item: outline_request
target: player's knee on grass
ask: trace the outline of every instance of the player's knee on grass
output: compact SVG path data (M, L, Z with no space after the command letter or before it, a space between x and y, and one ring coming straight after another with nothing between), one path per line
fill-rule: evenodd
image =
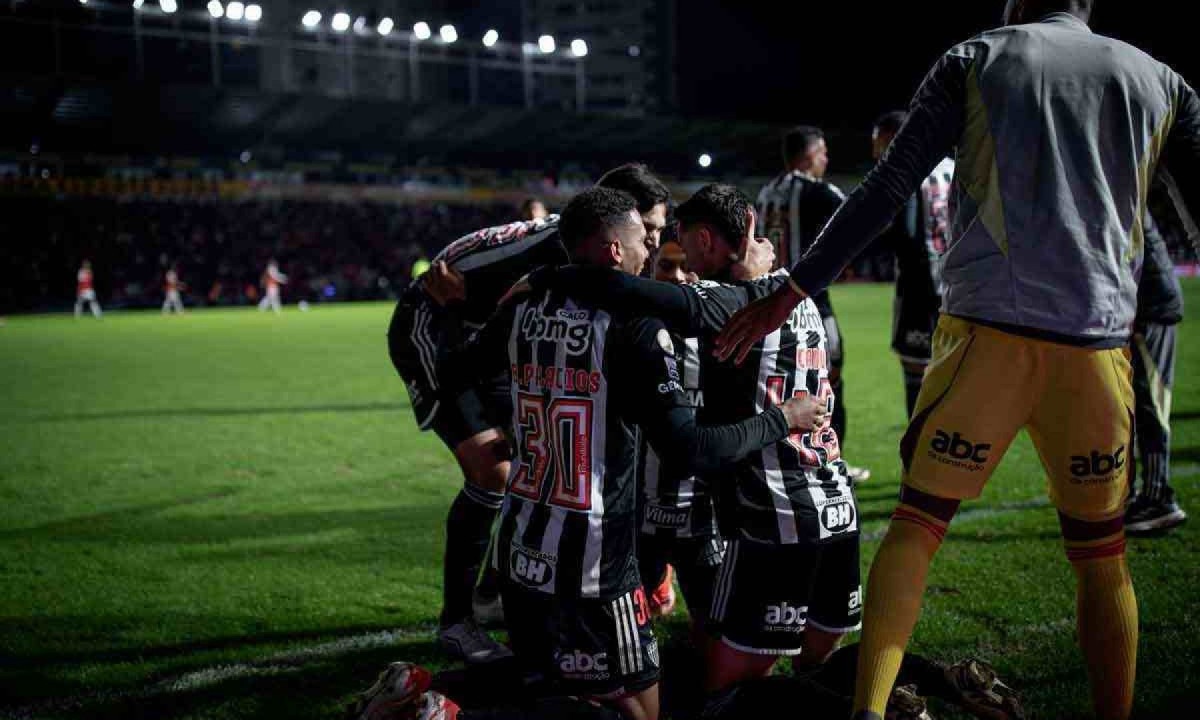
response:
M504 432L497 428L492 428L468 438L457 445L454 452L462 470L467 484L492 493L503 493L506 486L511 456L511 447Z

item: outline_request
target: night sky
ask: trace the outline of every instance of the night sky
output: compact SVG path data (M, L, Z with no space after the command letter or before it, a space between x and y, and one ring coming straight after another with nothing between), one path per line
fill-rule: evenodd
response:
M822 125L828 129L864 134L881 112L906 106L914 90L941 53L956 43L999 24L1004 0L851 1L760 2L753 0L680 0L678 4L678 72L680 112L690 116L712 116ZM1163 0L1098 0L1091 27L1098 32L1133 43L1181 72L1194 86L1200 82L1200 32L1183 15L1195 3Z

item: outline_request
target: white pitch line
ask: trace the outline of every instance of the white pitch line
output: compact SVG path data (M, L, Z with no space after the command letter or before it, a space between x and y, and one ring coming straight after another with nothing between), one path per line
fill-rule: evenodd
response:
M218 665L166 678L138 690L99 691L46 701L13 709L0 709L0 718L7 720L33 720L49 713L57 713L84 708L94 704L144 699L165 695L201 690L233 680L280 675L300 671L305 662L344 655L354 652L382 648L398 644L402 641L429 637L434 630L430 628L423 628L365 633L307 646L292 648L252 662Z

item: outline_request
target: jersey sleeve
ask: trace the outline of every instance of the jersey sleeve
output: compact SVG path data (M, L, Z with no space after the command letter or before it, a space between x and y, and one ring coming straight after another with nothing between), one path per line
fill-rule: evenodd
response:
M704 337L717 333L732 315L751 301L774 290L786 282L783 276L772 276L745 283L722 283L702 282L685 286L636 277L614 269L573 265L534 273L530 279L535 288L546 289L565 294L582 302L602 309L618 317L627 319L650 315L661 320L671 332L687 337Z
M622 371L627 380L628 406L634 409L635 420L642 428L650 445L660 457L689 474L713 472L787 436L788 428L782 411L777 406L739 423L704 427L697 423L695 413L683 391L674 348L665 325L660 320L644 318L633 322L629 329L629 343L623 348Z
M824 290L859 253L886 228L906 201L959 140L965 127L967 78L975 54L971 44L963 44L952 49L944 55L928 74L911 102L908 117L880 162L841 206L804 257L792 268L791 276L795 284L811 296Z

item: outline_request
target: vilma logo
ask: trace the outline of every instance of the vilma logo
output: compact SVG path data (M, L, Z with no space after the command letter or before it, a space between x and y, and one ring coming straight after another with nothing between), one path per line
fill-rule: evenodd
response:
M592 655L576 650L569 653L560 654L558 659L560 671L565 675L590 675L600 673L607 673L609 669L607 654L603 652Z
M511 573L515 579L527 585L535 587L541 587L551 582L554 576L554 571L548 559L540 559L519 549L514 549L511 555L510 562Z
M1079 478L1090 476L1099 477L1107 476L1125 466L1124 452L1126 447L1122 446L1117 448L1115 452L1110 454L1092 450L1089 456L1072 456L1070 470L1072 475Z
M938 428L930 446L932 456L944 463L964 466L970 469L980 469L988 460L988 454L992 446L990 443L973 443L963 437L957 432L950 434Z
M769 605L765 615L764 622L768 627L803 629L806 623L808 606L804 606L796 608L785 602L779 605Z
M855 511L853 506L848 500L828 505L821 509L821 521L826 530L832 533L842 532L851 527L855 519Z

